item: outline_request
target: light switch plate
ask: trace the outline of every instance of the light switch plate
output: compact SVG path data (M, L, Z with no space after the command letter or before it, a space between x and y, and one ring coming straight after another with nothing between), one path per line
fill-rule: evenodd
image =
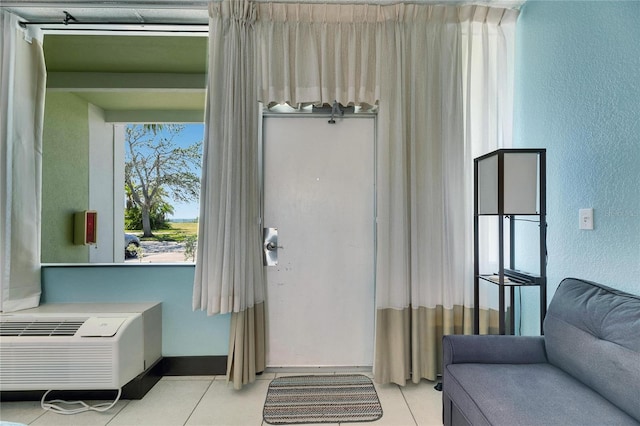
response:
M584 209L579 209L579 229L584 230L593 230L594 223L593 220L593 208L588 208Z

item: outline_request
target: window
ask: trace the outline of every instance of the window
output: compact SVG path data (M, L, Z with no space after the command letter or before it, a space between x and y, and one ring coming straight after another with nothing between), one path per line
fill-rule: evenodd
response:
M45 34L44 45L47 74L47 89L43 135L42 258L42 263L120 263L125 261L125 213L126 209L125 172L125 146L127 126L142 126L146 123L161 123L165 126L184 126L184 131L199 134L191 141L203 141L207 48L207 35L121 35L113 33L106 35ZM97 214L97 244L85 246L74 244L74 214L86 210L95 210ZM198 215L186 212L194 202L171 198L168 188L165 198L174 213L164 212L168 221L177 224L179 219L196 219ZM143 247L130 261L152 262L152 249ZM141 230L134 229L132 233L144 242L146 238L138 236Z
M125 126L124 145L124 186L125 196L124 227L125 231L124 248L125 262L168 263L194 262L197 248L197 241L203 129L203 124L150 124L129 124Z

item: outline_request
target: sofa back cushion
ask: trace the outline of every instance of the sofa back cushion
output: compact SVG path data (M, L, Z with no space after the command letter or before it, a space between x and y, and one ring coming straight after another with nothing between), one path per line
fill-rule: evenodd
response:
M568 278L561 282L551 302L544 322L545 344L549 362L581 381L640 422L640 297L584 280Z

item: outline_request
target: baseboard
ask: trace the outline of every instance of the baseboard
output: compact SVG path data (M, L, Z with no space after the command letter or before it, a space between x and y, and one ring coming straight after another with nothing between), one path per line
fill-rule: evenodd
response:
M122 394L122 399L142 399L146 393L163 377L163 357L157 361L148 369L128 383L123 387Z
M222 356L189 356L167 357L163 358L163 371L165 376L186 376L209 375L225 375L227 366L227 355Z

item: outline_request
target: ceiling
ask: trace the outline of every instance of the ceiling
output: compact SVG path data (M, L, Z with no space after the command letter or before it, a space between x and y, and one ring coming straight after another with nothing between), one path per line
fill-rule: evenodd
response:
M64 11L68 12L81 23L106 21L110 22L141 23L153 24L170 23L206 25L208 21L208 5L210 0L70 0L65 1L51 0L3 0L1 8L8 10L29 21L46 21L60 23L64 20ZM462 4L485 4L500 7L520 7L525 0L352 0L277 0L278 2L321 3L355 3L390 4L408 2L431 4L439 3ZM254 0L260 2L268 2L273 0Z
M175 73L202 74L206 72L207 50L207 37L154 36L98 35L87 35L81 36L52 34L45 35L44 46L46 65L48 72L84 72L137 73Z
M48 77L48 91L70 92L105 110L108 116L113 112L119 112L117 121L123 120L122 114L125 110L131 113L131 121L139 121L135 116L140 112L145 112L145 117L150 117L151 111L163 111L166 118L166 111L192 111L200 118L204 112L207 59L207 37L100 35L72 35L44 34L44 51Z
M135 116L145 117L145 121L153 121L155 116L170 117L174 111L186 121L201 121L204 113L207 58L208 0L68 0L63 2L55 0L3 0L0 8L11 12L43 29L45 60L48 74L47 85L49 91L70 92L105 110L107 118L116 117L111 121L136 120ZM480 3L509 7L519 7L523 0L485 0ZM345 3L396 3L404 0L339 0ZM423 3L469 3L468 1L448 0L412 0ZM75 19L63 24L67 13ZM328 0L297 0L301 2L325 2ZM296 0L279 0L284 2Z
M202 121L204 111L207 62L207 1L103 1L85 2L71 1L61 2L25 0L12 2L3 0L1 7L30 22L44 22L44 52L47 71L47 84L49 92L69 92L104 110L108 121L140 121L139 117L145 117L144 121L165 121L175 115L183 121ZM66 11L78 21L67 26L61 23L65 17ZM147 27L131 26L130 23L145 23ZM156 24L169 24L159 28Z
M208 0L98 0L92 1L70 0L66 1L46 0L3 0L2 8L10 11L28 21L44 21L62 23L65 17L65 11L72 15L80 23L107 21L112 22L206 24L208 20L208 14L207 10Z

